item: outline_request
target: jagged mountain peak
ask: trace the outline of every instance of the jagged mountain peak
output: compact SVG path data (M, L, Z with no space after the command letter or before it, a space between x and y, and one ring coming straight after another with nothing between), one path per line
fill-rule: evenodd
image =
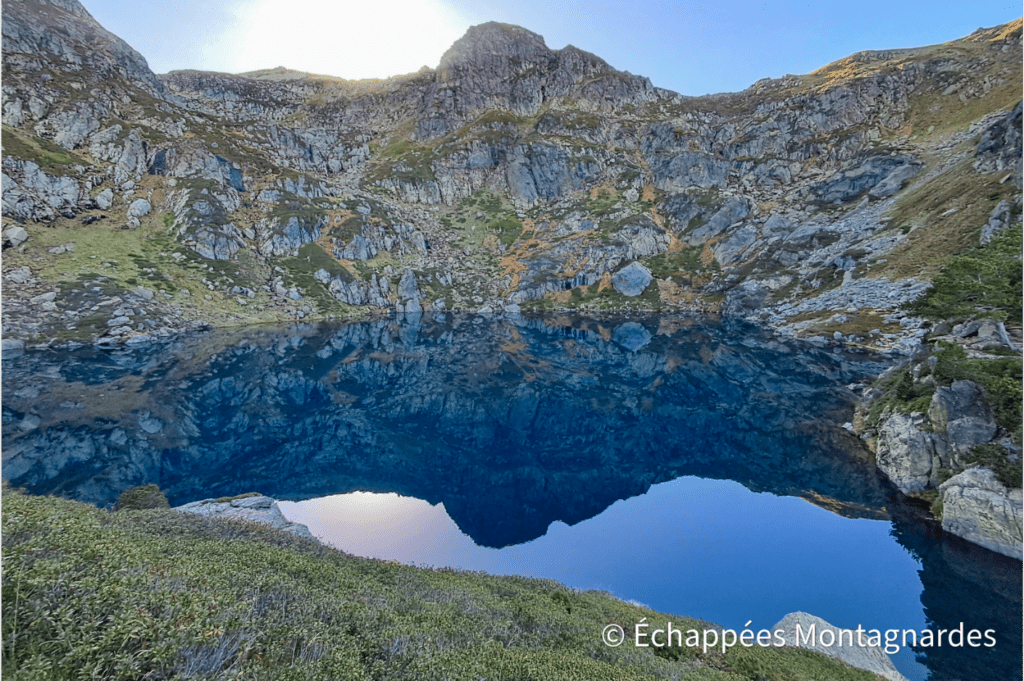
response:
M568 98L587 110L645 101L654 95L649 79L619 72L598 57L572 46L559 50L551 50L540 35L518 26L493 21L470 28L443 56L435 73L433 89L426 94L419 108L416 134L419 139L430 139L444 135L487 110L500 110L519 116L535 116L547 103Z
M456 41L442 56L437 71L441 80L447 80L457 75L462 69L472 69L499 61L515 61L526 64L534 64L549 61L555 53L547 47L543 37L524 28L518 26L496 22L488 22L469 28L463 37Z
M102 27L78 0L11 0L3 4L3 48L5 64L17 67L13 73L51 68L94 83L106 83L112 77L123 77L149 93L159 93L163 88L149 68L145 58L120 38Z
M578 73L575 75L590 75L598 71L613 71L606 61L591 53L571 45L559 50L549 48L542 36L520 26L493 21L470 27L465 34L450 47L441 58L437 71L439 82L446 82L456 79L461 72L481 68L489 68L501 64L511 65L516 72L524 72L536 67L547 69L559 68Z

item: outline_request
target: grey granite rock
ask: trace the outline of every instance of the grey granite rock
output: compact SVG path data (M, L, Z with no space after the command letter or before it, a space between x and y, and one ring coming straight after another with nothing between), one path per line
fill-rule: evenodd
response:
M887 198L899 191L908 180L919 172L923 166L915 163L908 163L896 168L891 172L868 192L869 196L876 199Z
M103 190L94 197L95 205L102 210L107 210L111 207L113 200L113 193L112 189L108 187Z
M784 235L792 231L793 227L789 221L783 216L778 214L774 214L762 225L762 231L763 235L768 236Z
M174 510L209 517L245 520L262 523L298 536L313 539L313 536L305 525L288 521L281 512L275 500L269 497L258 495L219 502L215 499L206 499L175 507Z
M131 217L139 218L149 214L151 206L148 200L139 198L133 201L128 210L128 215Z
M750 202L743 197L735 196L728 199L722 207L704 224L686 236L686 242L693 247L701 245L710 239L720 234L737 222L747 217L750 211Z
M3 338L1 342L3 352L7 353L9 352L13 354L24 349L24 341L20 339L10 338Z
M401 300L414 300L418 301L420 297L420 293L417 284L417 279L415 275L409 268L404 270L398 286L398 295Z
M858 633L853 630L839 628L818 617L802 612L795 612L787 615L772 627L771 631L782 630L787 645L808 649L842 661L853 667L871 672L891 681L908 681L896 668L891 660L880 646L859 646ZM832 643L826 646L822 642L822 632L830 632L824 636L824 643ZM862 637L866 640L867 634Z
M147 170L151 174L175 178L200 178L213 180L223 187L228 187L240 192L245 191L243 171L233 163L219 155L210 152L202 148L197 148L190 144L183 143L176 147L162 150L155 153ZM269 203L276 203L282 194L277 189L267 188L258 193L257 200Z
M923 429L927 422L924 416L899 413L892 413L879 428L876 451L877 466L893 484L905 493L919 492L938 484L938 474L947 446L944 438L940 435Z
M995 235L1010 226L1013 218L1010 202L1003 200L994 208L987 223L983 228L980 240L980 245L987 245Z
M9 281L15 284L27 284L32 277L31 270L26 266L21 266L6 274L4 278Z
M757 241L757 228L748 224L740 227L733 232L724 240L712 248L712 252L716 260L722 265L731 265L738 261L746 250Z
M15 248L28 240L29 236L28 232L21 225L12 225L3 231L3 240Z
M828 203L846 203L858 198L868 191L882 183L891 176L893 180L881 188L878 197L889 196L897 191L904 181L922 166L910 170L905 167L915 163L911 158L899 156L874 156L864 160L859 166L836 173L829 178L812 186L812 194L817 200Z
M986 548L1022 560L1022 515L1024 511L1024 499L1021 488L1008 489L1001 484L992 471L984 468L970 468L949 479L939 487L942 503L942 526L944 530Z
M950 387L939 387L935 393L928 411L928 416L939 433L946 433L950 447L959 452L965 452L973 446L988 443L995 435L997 430L992 409L988 404L981 388L971 381L954 381Z
M614 274L611 279L613 288L620 293L628 297L634 297L640 295L652 281L653 277L650 271L640 263L636 262L632 262Z
M228 260L238 252L244 244L237 231L231 224L215 228L204 228L197 231L193 237L194 243L193 250L204 258L215 260Z
M1014 109L998 119L984 132L977 148L974 166L979 172L988 173L1002 171L1010 171L1018 190L1022 189L1022 103L1018 102Z

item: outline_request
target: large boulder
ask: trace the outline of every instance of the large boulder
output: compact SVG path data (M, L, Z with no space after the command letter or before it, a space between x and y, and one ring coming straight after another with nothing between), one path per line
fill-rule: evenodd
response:
M773 627L771 631L782 630L787 645L811 650L842 661L853 667L871 672L892 681L907 681L905 677L898 671L887 654L880 646L859 645L857 631L839 628L818 617L802 612L795 612L787 615ZM862 639L866 642L869 634L863 632Z
M130 206L128 210L128 216L139 218L148 215L151 210L151 205L148 200L140 198L135 200Z
M29 234L22 226L15 224L6 228L3 233L3 241L11 246L16 247L28 240Z
M113 200L113 192L111 188L106 188L95 196L93 200L97 207L102 210L106 210L111 207Z
M1022 514L1024 510L1024 499L1021 488L1008 489L1000 483L993 472L985 468L969 468L950 479L939 487L942 503L942 526L944 530L996 552L1022 560Z
M992 409L988 404L980 387L974 381L956 381L949 387L941 387L936 390L928 411L928 416L937 431L946 434L949 446L957 452L964 452L977 445L988 443L995 435L997 430Z
M613 288L620 293L628 297L634 297L640 295L652 281L653 277L650 271L638 262L634 262L620 270L611 278Z
M904 493L915 493L938 485L938 473L947 450L946 443L941 435L923 430L927 420L920 414L893 413L879 428L876 451L876 462L878 467L894 485Z
M176 507L172 510L210 517L246 520L266 524L297 536L313 539L313 536L305 525L288 521L282 513L274 499L261 495L255 495L223 500L209 499L194 502Z

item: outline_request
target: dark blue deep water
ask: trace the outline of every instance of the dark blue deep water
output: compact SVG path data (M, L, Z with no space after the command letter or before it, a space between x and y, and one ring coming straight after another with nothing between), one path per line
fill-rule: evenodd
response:
M852 414L850 385L886 368L873 358L781 341L750 327L670 317L497 319L441 316L330 326L309 325L216 332L133 349L30 352L3 358L3 477L16 485L108 506L131 484L157 483L175 504L256 490L283 500L284 513L349 553L430 565L553 578L580 589L601 589L662 611L735 627L769 628L789 612L802 610L846 628L995 629L996 648L902 650L893 660L910 680L1021 678L1021 564L945 534L880 480L860 442L840 427Z

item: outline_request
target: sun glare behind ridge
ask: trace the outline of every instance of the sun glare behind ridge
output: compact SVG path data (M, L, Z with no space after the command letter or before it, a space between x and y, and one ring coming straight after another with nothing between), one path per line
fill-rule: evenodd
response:
M437 0L376 0L372 2L326 2L322 0L240 0L233 8L236 19L228 37L230 71L238 73L281 66L296 70L351 79L384 78L413 72L424 66L435 67L444 51L465 32L467 25L456 13Z

